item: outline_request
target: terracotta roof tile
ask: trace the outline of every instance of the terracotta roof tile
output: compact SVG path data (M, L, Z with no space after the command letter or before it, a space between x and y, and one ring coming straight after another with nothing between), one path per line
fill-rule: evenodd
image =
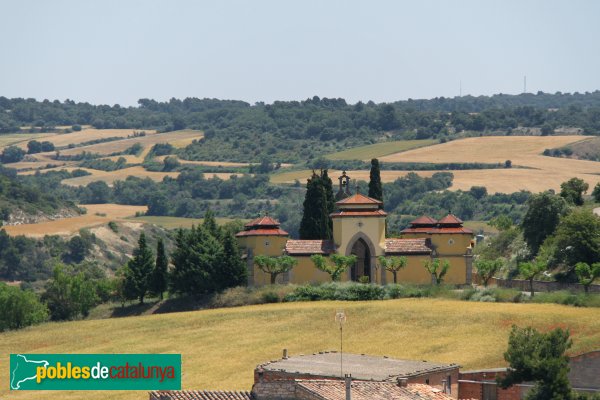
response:
M410 384L405 387L400 387L397 383L387 382L353 381L351 385L351 396L353 400L450 400L454 398L444 393L439 389L423 384ZM343 380L297 380L297 385L301 391L307 392L318 398L330 400L346 400L345 383Z
M334 245L332 241L328 240L287 240L285 247L285 253L289 255L302 255L325 254L330 254L334 252Z
M438 223L437 222L436 220L428 216L422 216L410 222L411 225L423 225L432 226Z
M439 226L440 225L462 225L463 223L464 222L457 217L451 214L448 214L448 215L438 221Z
M401 234L415 233L432 234L473 234L473 231L471 229L463 227L454 227L450 226L448 227L425 227L411 228L407 228L401 231Z
M388 239L385 239L385 254L429 254L433 251L427 245L427 239L422 238L414 239L407 239L392 238Z
M340 210L329 215L333 218L342 217L360 217L385 216L388 214L382 210Z
M150 392L150 400L252 400L251 392L246 391L209 391L201 390L203 391L191 390L184 390L182 391L154 391Z
M249 222L244 225L246 227L271 226L275 226L279 227L280 223L276 220L272 218L269 216L263 216Z
M371 205L375 204L377 205L384 204L380 201L372 198L361 194L357 193L339 201L335 204L342 205L349 205L353 204L362 205Z
M242 231L236 234L235 237L256 236L289 236L288 232L281 229L258 228L260 229L254 229Z

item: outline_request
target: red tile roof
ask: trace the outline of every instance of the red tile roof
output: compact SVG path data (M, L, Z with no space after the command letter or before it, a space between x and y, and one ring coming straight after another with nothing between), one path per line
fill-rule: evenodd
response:
M339 201L335 204L342 205L377 205L384 204L380 201L361 194L357 193Z
M260 228L258 229L254 229L242 231L235 235L236 237L255 236L289 236L288 232L278 228L274 229L264 228Z
M385 239L385 254L430 254L433 250L427 246L427 239L422 238L414 239L407 239L392 238L388 239Z
M407 228L401 231L401 234L408 234L412 233L417 234L421 233L424 234L473 234L473 231L471 229L459 226L457 227L448 226L444 227L425 227L411 228Z
M410 222L411 225L427 225L432 226L438 223L437 222L436 220L428 216L422 216Z
M334 252L334 245L332 241L328 240L287 240L285 247L285 253L289 255L302 255L325 254L330 254Z
M245 227L266 226L274 226L279 227L280 223L276 220L272 218L269 216L263 216L249 222L244 225Z
M462 225L463 223L464 222L457 217L451 214L448 214L448 215L436 222L440 225Z
M423 384L410 384L405 387L400 387L397 383L386 382L353 381L351 385L351 396L353 400L450 400L454 398L444 393L439 389ZM297 386L299 390L320 399L335 400L346 400L345 382L342 380L297 380Z
M374 217L372 216L378 217L382 216L384 217L388 214L382 210L341 210L330 214L331 218L346 217Z
M251 392L245 391L208 391L185 390L181 391L154 391L150 392L150 400L252 400Z

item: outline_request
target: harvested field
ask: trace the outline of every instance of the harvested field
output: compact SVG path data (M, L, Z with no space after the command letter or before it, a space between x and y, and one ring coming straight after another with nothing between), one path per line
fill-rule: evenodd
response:
M138 206L111 204L79 205L87 210L87 214L70 218L66 218L34 224L27 224L3 227L10 236L24 235L30 237L42 237L46 235L71 235L83 228L87 228L110 222L114 220L124 219L128 217L133 216L138 212L144 213L148 208L145 206Z
M153 145L159 143L170 143L176 147L181 147L190 143L194 140L204 137L202 131L192 130L183 130L149 135L141 137L132 138L80 147L76 148L62 150L60 154L66 156L79 154L84 151L104 155L123 151L138 143L144 148L144 152L140 156L141 160L148 153Z
M114 171L105 171L83 168L82 169L91 173L90 175L66 179L62 181L63 184L71 186L84 186L95 181L105 181L109 186L118 180L124 180L129 176L133 176L141 178L149 178L155 181L161 181L166 175L174 178L178 176L179 172L158 172L148 171L140 166L135 166Z
M99 129L89 128L76 132L57 134L49 134L49 136L43 138L43 141L48 141L52 143L57 147L65 147L71 144L75 145L95 140L104 139L114 137L126 138L136 132L145 132L147 136L151 136L157 132L155 130L137 129ZM27 142L20 144L20 147L26 149Z
M4 354L17 353L118 353L126 351L132 353L177 353L182 355L182 389L250 390L253 380L253 370L258 364L281 357L281 349L287 348L292 355L339 349L339 328L332 318L336 310L343 308L349 317L344 329L344 350L356 354L386 355L390 357L460 364L463 369L489 368L506 366L503 357L512 325L529 326L545 331L558 327L568 328L572 334L573 346L568 353L576 354L597 349L600 345L600 322L597 309L557 305L468 302L439 299L404 299L400 300L352 302L330 301L272 304L122 318L47 323L20 330L0 333L0 351ZM134 391L66 391L58 393L33 391L9 391L6 384L0 387L0 397L18 400L47 398L74 399L147 399L147 394ZM0 381L9 382L9 366L4 363L0 365Z
M300 181L300 183L304 185L307 179L311 176L312 172L311 170L301 170L297 171L284 172L271 175L270 180L271 182L276 184L287 183L293 183L296 179ZM411 171L382 171L380 173L382 182L392 182L399 178L404 176ZM351 171L346 171L348 176L353 180L358 180L369 181L369 176L370 172L367 170L349 170ZM328 175L335 181L338 176L342 174L342 170L329 170ZM422 171L418 174L425 176L430 176L434 173L440 171Z
M203 218L184 218L180 217L158 216L143 216L131 218L132 221L148 223L160 226L167 229L189 228L193 225L198 225L203 223ZM215 218L217 224L221 225L236 220L231 218ZM247 222L247 220L242 220L243 222Z
M544 137L534 136L503 136L501 137L485 137L469 138L403 152L380 158L381 162L419 162L442 163L458 162L463 163L502 163L506 160L511 160L513 165L525 167L530 169L497 169L450 171L455 175L453 190L461 189L467 190L472 186L486 186L489 193L500 192L508 193L523 190L537 192L549 189L559 190L561 183L573 177L584 179L592 187L600 181L600 162L558 158L543 156L542 152L547 148L554 148L587 139L585 136L548 136ZM432 171L416 172L420 175L430 175Z
M49 140L46 138L56 135L53 133L12 133L8 134L0 134L0 149L6 147L13 145L17 145L25 149L27 148L27 142L32 140L36 140L40 141Z

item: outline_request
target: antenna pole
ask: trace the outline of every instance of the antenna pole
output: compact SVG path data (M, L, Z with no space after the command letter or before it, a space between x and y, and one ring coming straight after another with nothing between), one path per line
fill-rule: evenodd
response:
M340 376L343 377L344 377L343 370L343 324L340 324Z
M526 74L524 77L524 88L523 93L526 93L527 92L526 85L527 84L526 79Z
M462 97L462 79L459 84L459 97Z

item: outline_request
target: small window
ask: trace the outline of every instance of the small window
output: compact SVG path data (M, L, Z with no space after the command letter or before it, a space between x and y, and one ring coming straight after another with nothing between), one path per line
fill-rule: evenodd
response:
M428 377L425 381L425 382L428 386L430 382Z
M454 240L453 239L449 239L448 242L449 245L453 245L454 244Z
M270 243L269 241L265 241L265 247L267 247L271 244Z
M483 384L483 388L482 399L485 400L497 400L497 388L496 384L489 382L490 383L485 383Z

